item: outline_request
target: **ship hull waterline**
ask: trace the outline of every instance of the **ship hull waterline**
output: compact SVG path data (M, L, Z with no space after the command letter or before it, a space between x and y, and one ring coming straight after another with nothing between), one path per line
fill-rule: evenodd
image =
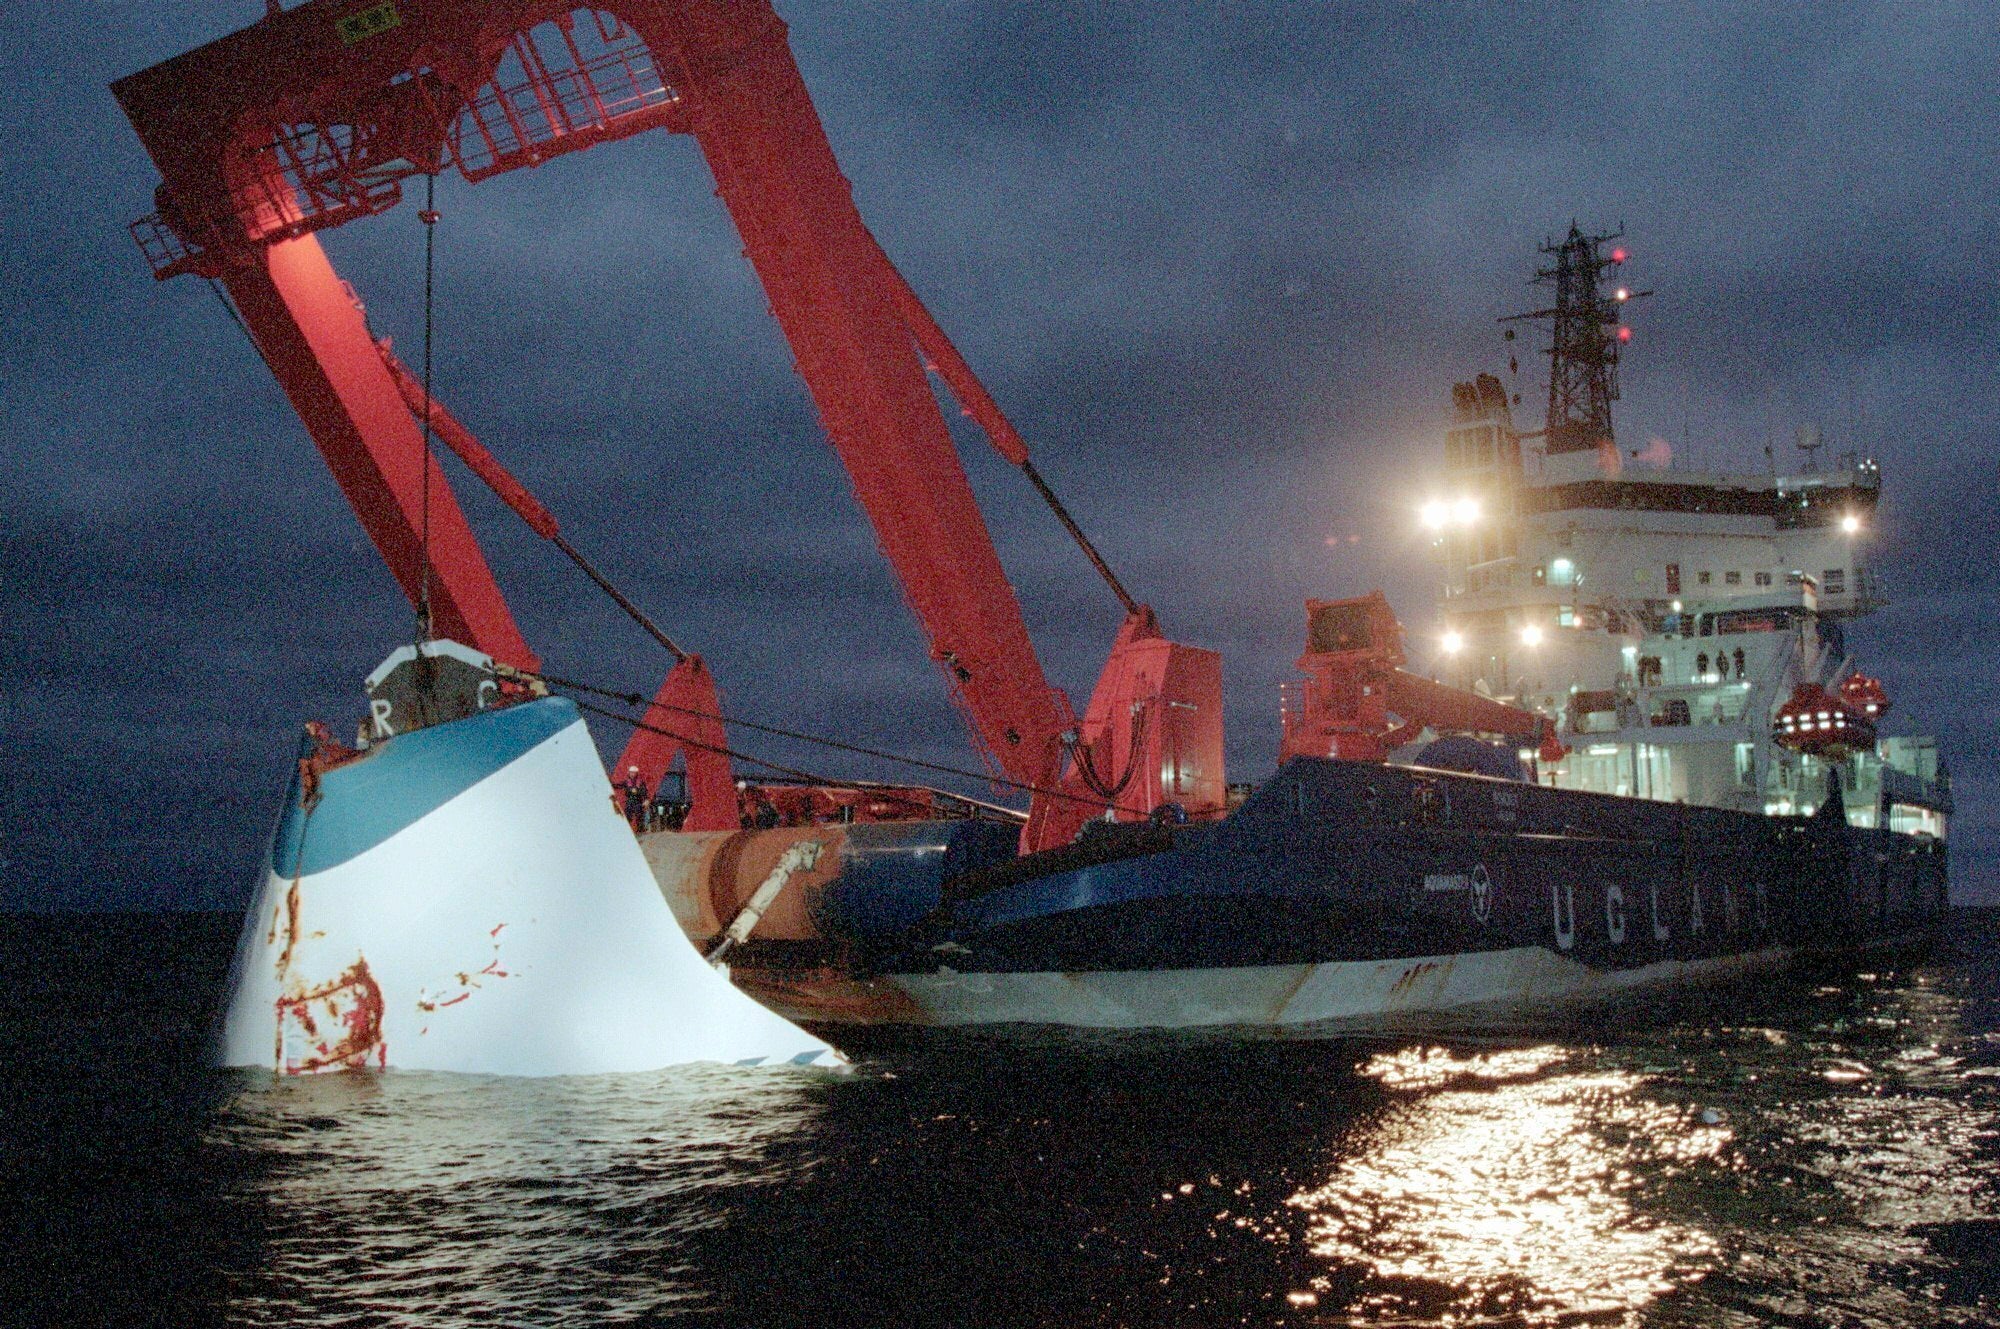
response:
M1530 1028L1638 999L1657 1008L1686 992L1760 980L1795 969L1890 960L1922 951L1941 925L1945 902L1943 845L1920 837L1846 826L1837 807L1820 818L1779 818L1557 790L1469 775L1306 759L1290 764L1231 817L1206 827L1125 830L1039 874L1025 861L978 865L959 829L824 828L745 833L704 853L648 846L648 856L680 922L699 940L734 890L703 863L757 861L756 837L822 836L841 868L804 885L791 915L734 956L733 981L792 1020L825 1025L1043 1025L1112 1030L1234 1029L1302 1036L1441 1028Z

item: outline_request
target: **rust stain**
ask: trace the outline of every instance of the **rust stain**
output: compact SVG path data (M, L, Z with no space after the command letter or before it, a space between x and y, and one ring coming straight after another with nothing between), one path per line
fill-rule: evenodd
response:
M428 1014L463 1002L482 986L481 978L506 979L514 975L502 966L499 955L499 937L506 924L501 923L489 930L489 937L492 941L492 955L486 964L476 971L461 971L453 975L459 991L450 996L420 990L415 1003L419 1011ZM427 1026L420 1032L427 1032Z
M276 975L282 980L291 966L296 942L299 938L299 922L300 900L299 882L295 879L289 886L283 903L285 930L285 944L276 962Z
M1405 969L1390 989L1391 995L1401 994L1410 990L1421 977L1439 968L1437 962L1425 961Z
M760 1003L793 1021L856 1024L890 1022L927 1025L935 1022L902 990L884 979L856 979L828 966L809 970L769 970L731 969L730 981Z
M381 991L364 958L359 958L331 982L277 998L279 1066L285 1074L302 1074L333 1070L365 1068L372 1060L378 1067L386 1065L386 1046L382 1034L384 1004ZM304 1055L287 1055L287 1043L305 1048Z

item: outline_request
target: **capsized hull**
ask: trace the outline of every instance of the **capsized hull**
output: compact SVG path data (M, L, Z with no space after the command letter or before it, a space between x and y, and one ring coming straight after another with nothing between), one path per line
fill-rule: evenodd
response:
M627 824L613 811L594 746L572 703L545 698L401 734L320 775L313 798L295 780L263 880L241 935L216 1048L217 1062L294 1074L357 1068L403 1068L533 1076L647 1070L693 1061L838 1063L834 1050L740 994L696 952L660 897Z

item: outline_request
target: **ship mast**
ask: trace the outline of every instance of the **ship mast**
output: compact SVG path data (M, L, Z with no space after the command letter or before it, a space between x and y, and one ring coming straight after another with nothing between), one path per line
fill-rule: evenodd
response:
M1546 455L1609 449L1614 445L1611 403L1619 398L1616 369L1620 350L1632 333L1619 322L1624 302L1652 293L1617 287L1608 292L1601 289L1604 273L1626 261L1626 250L1615 246L1606 254L1601 247L1621 239L1623 232L1585 236L1574 222L1565 240L1544 244L1539 252L1552 257L1554 263L1537 271L1535 282L1555 287L1555 303L1549 307L1500 319L1503 323L1546 319L1551 321L1552 341L1544 351L1551 359L1545 429L1522 437L1544 437Z

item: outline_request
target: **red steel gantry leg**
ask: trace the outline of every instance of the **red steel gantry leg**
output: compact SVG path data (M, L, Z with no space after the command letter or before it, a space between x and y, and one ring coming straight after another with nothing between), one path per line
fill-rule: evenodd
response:
M944 343L863 224L769 0L609 0L605 10L576 8L572 0L399 0L357 8L347 0L309 0L290 9L273 4L262 22L119 82L115 90L162 172L161 215L136 229L160 277L190 270L222 277L373 541L413 599L424 580L422 491L430 475L434 626L515 665L534 663L440 474L426 470L421 439L352 302L309 233L392 207L404 181L451 160L473 180L658 127L694 134L855 490L982 750L1008 780L1037 790L1023 848L1060 844L1078 819L1108 806L1102 793L1054 793L1077 722L1067 698L1047 683L914 343ZM952 352L941 369L1011 461L1025 465L1025 448ZM1104 714L1169 704L1162 678L1121 665ZM1132 632L1151 618L1123 592Z
M767 5L688 0L653 32L635 10L632 22L655 48L672 50L686 91L691 127L861 503L985 751L1009 779L1041 789L1053 788L1062 760L1061 735L1075 723L1065 700L1046 681L897 299L898 281L856 209L786 40L786 27Z
M275 377L293 404L360 521L413 605L418 601L424 575L424 467L428 465L432 630L483 651L506 664L533 670L539 663L515 622L442 471L425 449L422 433L384 363L353 296L332 268L315 236L310 234L265 245L221 276Z

